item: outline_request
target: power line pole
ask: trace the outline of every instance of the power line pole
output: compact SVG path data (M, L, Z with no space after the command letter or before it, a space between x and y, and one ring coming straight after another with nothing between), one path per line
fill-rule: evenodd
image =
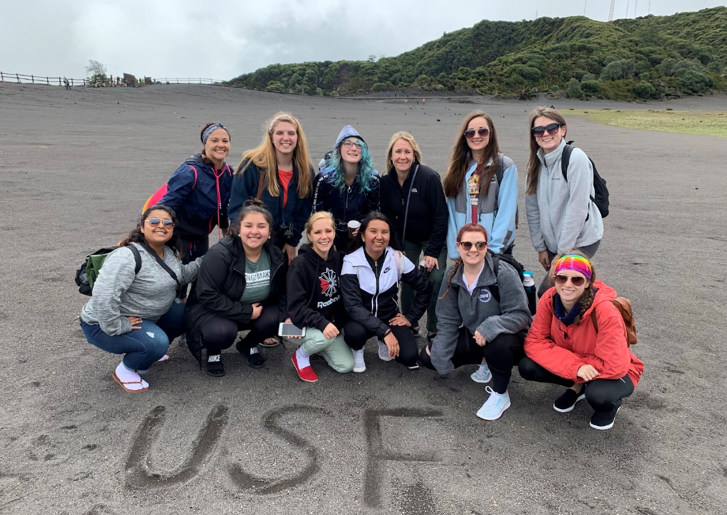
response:
M615 0L611 0L610 9L609 14L608 23L613 23L614 8Z
M637 12L638 0L635 0L634 14L634 18L638 17L637 16Z

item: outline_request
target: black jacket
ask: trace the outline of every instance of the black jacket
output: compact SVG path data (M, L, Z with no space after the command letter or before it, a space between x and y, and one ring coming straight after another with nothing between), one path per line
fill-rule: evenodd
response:
M301 246L298 256L293 261L287 275L287 312L293 324L299 327L312 327L323 331L329 323L333 323L341 330L346 317L343 305L340 279L343 257L338 252L330 251L327 260L323 260L308 244Z
M228 319L236 323L241 330L247 328L251 320L252 308L251 304L242 304L239 300L242 296L246 287L245 270L245 254L240 237L225 237L212 247L205 256L196 280L193 284L185 309L188 344L191 351L197 358L201 347L200 336L201 327L215 315ZM287 319L286 276L288 268L287 261L281 250L268 243L264 246L270 256L271 274L271 293L265 304L276 303L280 311L280 321Z
M437 172L427 166L415 163L402 187L399 184L396 172L392 171L381 178L381 210L391 221L394 226L397 242L391 244L403 250L403 239L414 242L428 241L428 246L424 251L424 255L438 258L446 242L448 221L448 210L440 176ZM405 237L404 230L405 208L408 196L410 199ZM412 184L417 166L416 177ZM408 192L412 188L411 197Z

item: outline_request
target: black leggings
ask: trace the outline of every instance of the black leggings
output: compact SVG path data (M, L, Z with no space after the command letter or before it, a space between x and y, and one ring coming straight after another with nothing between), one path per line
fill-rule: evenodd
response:
M453 366L457 368L463 365L480 364L484 357L492 373L493 379L493 390L501 394L506 392L510 381L512 369L524 356L524 333L510 334L502 333L483 347L478 345L467 328L462 327L459 331L457 346L451 359ZM434 369L426 347L420 352L420 359L425 367Z
M418 347L410 327L404 326L388 326L398 341L399 347L399 355L396 359L396 361L406 366L414 366L417 362ZM367 340L375 335L375 333L370 332L361 324L349 318L344 325L345 341L350 348L354 350L361 350L364 346Z
M263 310L260 316L246 325L240 325L228 319L215 315L200 328L202 345L207 349L208 355L220 354L222 350L229 348L235 341L238 331L251 330L241 341L240 345L245 348L250 349L262 341L277 334L279 319L279 308L274 304L269 305L263 305Z
M596 379L584 384L586 400L595 411L608 412L621 405L622 399L631 395L635 389L631 377L627 375L619 379ZM527 380L561 385L567 387L574 386L574 381L563 378L549 371L526 356L519 364L519 372L522 377Z

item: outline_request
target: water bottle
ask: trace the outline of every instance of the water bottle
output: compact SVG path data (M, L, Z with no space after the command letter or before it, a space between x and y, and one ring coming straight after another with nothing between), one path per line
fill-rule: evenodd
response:
M531 315L534 315L536 311L536 290L535 283L532 272L525 270L523 273L523 286L525 290L528 301L528 305Z

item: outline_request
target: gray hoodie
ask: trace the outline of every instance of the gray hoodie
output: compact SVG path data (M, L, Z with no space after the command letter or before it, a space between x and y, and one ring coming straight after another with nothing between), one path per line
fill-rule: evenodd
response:
M139 273L135 275L135 261L132 251L125 247L114 250L105 260L93 288L93 295L87 304L82 309L81 318L86 324L97 325L107 334L112 336L126 333L132 330L131 325L127 317L134 316L155 322L170 309L175 299L178 286L175 280L157 263L155 258L139 245L133 243L139 250L142 264ZM202 257L184 266L170 248L164 246L164 262L174 271L182 285L187 284L195 279L202 261Z
M561 168L561 157L565 143L564 139L558 148L546 155L541 148L538 152L538 157L541 163L536 193L525 197L527 217L532 243L538 253L546 249L555 254L562 253L572 249L586 247L601 240L603 233L603 221L597 207L590 199L594 194L592 165L584 152L577 148L573 148L567 173L568 181L563 180Z
M501 260L499 264L499 272L496 277L493 267L492 257L488 254L476 286L471 296L463 280L463 267L459 268L448 286L446 278L450 277L454 267L450 267L445 274L436 308L438 333L431 345L431 362L440 374L451 372L454 368L451 359L455 351L459 334L459 329L463 324L472 335L478 330L489 343L501 334L514 334L529 327L531 318L524 289L516 271L512 266ZM499 290L500 302L498 302L489 288L496 284ZM449 286L447 297L441 298Z

